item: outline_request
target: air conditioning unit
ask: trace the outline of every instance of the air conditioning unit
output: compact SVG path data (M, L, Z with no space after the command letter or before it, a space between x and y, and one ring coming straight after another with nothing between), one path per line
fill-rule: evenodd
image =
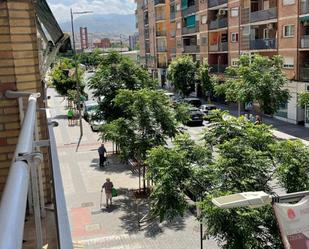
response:
M267 24L267 29L271 30L272 28L273 30L273 25L274 24L271 23Z
M218 14L219 15L225 15L226 14L226 10L224 9L219 9Z

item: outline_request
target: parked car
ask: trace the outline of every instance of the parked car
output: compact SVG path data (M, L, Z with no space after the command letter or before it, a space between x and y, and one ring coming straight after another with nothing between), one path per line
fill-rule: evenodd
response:
M203 125L203 120L204 114L199 109L195 107L191 107L190 109L189 107L189 112L190 120L187 122L187 126L189 124L194 124Z
M205 114L208 114L209 112L209 111L217 109L217 107L213 104L205 104L200 106L200 110Z
M199 108L202 104L201 100L197 98L186 98L182 100L187 103L192 105L193 106L197 108Z
M90 120L90 123L89 121L92 131L98 131L101 125L105 124L106 123L105 120Z
M83 116L86 121L89 122L89 119L90 121L92 115L94 115L97 110L98 106L98 102L93 100L88 100L90 101L85 101L83 105Z

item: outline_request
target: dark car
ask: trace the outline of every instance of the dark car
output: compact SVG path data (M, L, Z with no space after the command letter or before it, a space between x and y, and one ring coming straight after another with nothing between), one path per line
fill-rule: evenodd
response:
M203 120L204 114L199 109L195 107L191 107L190 109L189 107L189 112L190 120L187 122L187 126L189 124L194 124L203 125Z
M205 104L200 106L200 110L205 114L209 114L209 111L217 109L217 107L213 104Z
M197 98L186 98L182 100L187 103L192 105L193 106L197 108L199 108L202 104L201 100Z

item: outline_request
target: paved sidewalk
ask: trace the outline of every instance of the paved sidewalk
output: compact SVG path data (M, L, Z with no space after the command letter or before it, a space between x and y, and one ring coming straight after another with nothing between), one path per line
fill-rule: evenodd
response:
M84 121L84 135L77 150L79 138L79 126L68 127L66 116L65 103L62 97L57 96L53 89L49 89L49 94L51 97L49 104L52 117L59 122L59 126L54 128L61 167L62 176L70 222L72 236L74 241L79 241L88 249L102 248L117 249L179 249L200 248L199 233L199 224L195 218L191 213L187 213L184 218L180 218L172 223L165 222L161 224L154 222L140 229L138 227L138 219L142 217L146 210L145 202L139 205L140 215L137 211L137 204L132 195L132 189L138 188L138 176L132 174L128 166L122 163L114 156L109 157L109 164L106 168L102 170L98 168L98 158L97 149L100 144L97 133L92 132L88 124ZM106 177L110 177L116 188L119 189L119 196L114 199L113 207L109 209L104 208L100 210L100 191ZM213 240L204 241L204 248L210 249L214 249L218 248ZM108 143L106 146L108 151L112 151L112 144Z

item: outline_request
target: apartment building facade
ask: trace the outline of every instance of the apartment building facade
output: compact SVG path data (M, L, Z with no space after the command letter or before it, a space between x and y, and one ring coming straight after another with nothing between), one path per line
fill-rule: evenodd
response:
M275 116L281 119L293 123L303 123L309 126L309 110L304 110L297 105L297 94L302 91L309 90L309 0L147 0L137 0L137 7L136 11L140 35L141 59L141 64L146 66L157 77L162 85L162 79L165 80L168 63L174 58L183 54L190 54L195 61L207 60L211 68L211 72L217 74L223 80L226 66L236 66L240 55L257 53L266 56L281 55L284 60L283 68L289 80L287 86L291 95L290 101L283 106ZM158 46L160 37L154 35L155 32L162 30L166 30L164 38L167 46L164 55L167 64L158 64L159 58L162 62L162 56ZM166 18L158 25L160 11L157 9L165 10ZM149 29L150 34L148 39L147 33Z

